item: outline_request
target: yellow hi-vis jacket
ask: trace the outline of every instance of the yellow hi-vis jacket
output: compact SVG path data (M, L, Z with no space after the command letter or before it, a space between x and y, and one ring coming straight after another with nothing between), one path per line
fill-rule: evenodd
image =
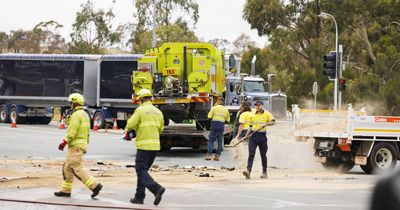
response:
M243 129L249 129L251 121L251 119L253 115L252 111L248 111L241 113L241 114L239 118L239 124L243 124Z
M65 138L64 138L68 143L68 147L70 148L75 147L80 148L85 151L87 151L87 147L89 140L90 124L90 120L88 114L84 111L82 106L78 106L76 107L75 107L72 114L69 118L68 121L68 125L67 134Z
M159 134L163 131L164 127L164 120L162 112L157 108L153 106L151 102L146 102L142 104L135 110L133 115L129 119L125 128L125 132L128 132L134 130L136 131L136 145L137 149L143 150L147 150L156 151L160 150L160 138Z
M208 118L212 119L212 121L218 121L224 123L225 121L229 123L230 121L230 117L229 112L227 108L221 105L215 105L217 106L213 106L208 114Z
M266 132L267 128L267 126L263 127L265 128L260 129L260 128L267 123L272 121L274 118L272 114L267 111L263 110L262 112L257 112L252 115L250 124L252 125L252 129L253 131L262 132ZM259 129L261 130L257 131Z

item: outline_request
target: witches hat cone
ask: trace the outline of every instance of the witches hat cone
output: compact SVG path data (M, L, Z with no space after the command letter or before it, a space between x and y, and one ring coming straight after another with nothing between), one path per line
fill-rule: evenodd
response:
M14 115L12 119L12 122L11 127L13 128L17 128L16 119L16 115Z
M95 118L94 117L93 124L94 122L92 130L97 131L98 129L97 119Z
M117 125L117 120L118 119L114 118L113 126L113 130L118 130L119 129Z
M59 129L65 129L65 123L64 116L62 116L61 119L61 123L59 127Z

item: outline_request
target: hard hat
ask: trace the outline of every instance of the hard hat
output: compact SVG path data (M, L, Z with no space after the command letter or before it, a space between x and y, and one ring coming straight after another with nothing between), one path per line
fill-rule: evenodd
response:
M152 95L151 91L147 89L141 89L137 94L137 99L139 100L145 97L151 97Z
M73 93L69 95L68 101L74 103L81 104L79 105L84 105L84 98L81 94L77 93Z

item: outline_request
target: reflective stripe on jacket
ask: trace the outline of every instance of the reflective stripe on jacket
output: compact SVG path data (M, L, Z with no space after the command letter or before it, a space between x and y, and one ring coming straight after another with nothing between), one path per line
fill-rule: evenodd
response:
M208 114L208 118L211 119L213 120L211 121L217 121L222 122L224 123L225 121L229 123L230 121L230 117L229 112L227 108L221 105L215 105L217 106L213 106Z
M274 119L272 114L267 111L264 110L263 112L257 112L252 115L251 120L252 130L255 131L259 129L264 125L269 122L270 122ZM267 128L267 126L265 126L265 127L258 131L259 132L266 132Z
M69 148L76 147L80 148L85 151L87 151L87 147L89 140L90 124L90 120L88 114L83 110L82 106L77 106L73 111L72 115L69 117L68 122L67 136L64 139L68 142L68 146Z
M163 130L164 126L164 120L162 112L157 108L153 106L151 102L145 102L138 107L128 121L125 130L127 132L134 130L136 131L136 145L137 149L143 150L147 150L156 151L160 150L160 134Z

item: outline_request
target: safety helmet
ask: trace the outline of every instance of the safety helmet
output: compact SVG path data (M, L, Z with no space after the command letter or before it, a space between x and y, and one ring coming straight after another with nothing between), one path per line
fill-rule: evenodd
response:
M79 105L84 105L84 98L81 94L77 93L73 93L69 95L68 101L74 103L81 104Z
M139 100L145 97L151 97L152 95L151 91L147 89L141 89L137 94L137 99Z

